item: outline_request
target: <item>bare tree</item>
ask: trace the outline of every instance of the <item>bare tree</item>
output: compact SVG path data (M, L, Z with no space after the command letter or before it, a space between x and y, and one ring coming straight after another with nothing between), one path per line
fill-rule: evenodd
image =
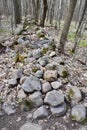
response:
M43 14L40 22L40 26L43 27L44 27L44 25L46 17L48 7L47 2L47 0L43 0Z
M14 10L14 12L15 24L20 24L21 22L21 0L13 0Z
M63 53L64 52L65 42L66 42L68 33L72 19L75 8L77 0L70 0L69 10L68 11L67 16L65 20L64 26L62 32L60 40L59 48L58 49L60 53Z

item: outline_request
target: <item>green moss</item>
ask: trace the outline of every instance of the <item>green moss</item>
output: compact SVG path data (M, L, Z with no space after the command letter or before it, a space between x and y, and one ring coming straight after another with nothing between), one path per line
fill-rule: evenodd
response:
M34 67L33 69L32 67L32 72L36 73L38 70L38 68Z
M65 69L62 73L62 77L65 78L68 76L68 71L66 70Z
M22 56L18 54L16 54L15 61L15 63L22 62L20 63L24 63L24 56Z
M66 64L62 61L61 60L60 65L64 65Z
M83 121L82 122L83 125L87 125L87 118Z
M6 32L6 30L0 29L0 33L2 33Z
M28 110L32 109L32 108L34 105L34 103L30 100L25 99L21 100L23 99L18 99L18 103L20 107L23 106L25 107L23 108L26 108Z
M73 120L76 120L76 116L71 116L72 121Z
M68 39L72 42L74 42L75 36L75 32L69 32L68 37Z
M42 33L38 33L37 36L40 38L44 38L46 36Z
M45 54L48 52L48 48L43 48L42 54L44 55Z
M74 93L72 89L70 88L68 97L69 99L70 101L71 99L74 95Z
M35 26L35 31L37 31L41 29L37 26L36 28Z
M50 44L50 49L54 51L55 51L56 47L55 43L54 45L53 43L51 46Z
M81 40L80 45L79 43L80 47L87 47L87 43L86 40Z
M0 103L2 104L4 102L2 98L0 98Z
M31 100L24 100L23 102L25 106L29 108L30 110L32 108L34 104L33 103Z

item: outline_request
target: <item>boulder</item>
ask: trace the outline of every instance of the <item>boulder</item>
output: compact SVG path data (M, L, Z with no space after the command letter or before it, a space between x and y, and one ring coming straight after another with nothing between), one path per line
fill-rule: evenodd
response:
M25 124L18 130L42 130L42 127L33 123L29 123L29 122Z
M56 107L50 107L50 109L52 113L52 115L59 116L63 116L66 112L66 103L64 103Z
M34 92L36 89L36 91L40 91L41 89L42 84L41 84L40 80L36 77L31 75L31 76L27 78L23 84L21 86L24 91L28 93Z
M41 106L41 107L37 109L34 113L33 118L36 119L40 119L48 116L48 112L45 106Z
M77 105L73 107L71 112L71 116L72 120L74 120L78 122L81 122L85 120L86 118L86 108L82 105Z
M47 81L53 81L57 79L57 71L55 70L56 71L51 70L47 70L44 74L44 79Z
M63 103L64 103L64 95L55 90L51 90L53 91L48 92L45 97L44 102L45 103L49 104L51 106L55 107Z
M52 88L49 82L45 82L47 83L42 84L42 91L43 93L47 93L47 92L51 91Z
M33 102L34 106L38 107L42 105L43 103L43 98L41 92L37 91L38 92L35 92L29 96L29 99Z
M55 81L51 83L51 86L54 88L52 89L57 89L61 87L62 86L62 82L60 81Z

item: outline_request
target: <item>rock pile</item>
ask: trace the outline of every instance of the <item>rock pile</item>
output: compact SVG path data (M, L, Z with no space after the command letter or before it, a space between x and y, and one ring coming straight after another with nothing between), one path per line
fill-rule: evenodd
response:
M41 31L36 32L36 36L34 33L32 37L32 38L38 36L40 41L36 42L37 43L32 42L32 44L29 40L27 35L25 38L26 40L20 37L17 42L22 46L26 48L26 52L27 53L23 52L24 60L24 62L20 63L19 62L15 64L13 61L13 65L14 67L14 63L17 68L12 78L9 71L9 75L9 79L5 81L7 86L7 92L9 88L11 91L15 90L15 95L13 99L15 98L15 105L17 100L18 101L22 103L26 100L26 104L30 105L33 104L33 108L35 108L35 110L33 114L33 119L38 119L46 117L48 117L50 114L57 117L62 116L67 113L68 104L67 103L68 101L71 105L71 115L72 119L77 121L80 122L86 119L86 109L84 105L80 105L81 103L82 96L81 92L77 86L73 85L71 85L68 79L69 73L67 67L62 58L58 56L55 47L56 46L53 40L49 38L45 38L45 34L44 31L39 30ZM7 104L3 103L1 103L2 105L2 109L9 115L15 113L15 111L12 107ZM35 129L38 127L34 126L36 127L30 125L29 128ZM21 130L22 130L28 126L27 125L20 129ZM13 58L14 58L16 54L14 53L12 57ZM39 127L38 130L40 129Z

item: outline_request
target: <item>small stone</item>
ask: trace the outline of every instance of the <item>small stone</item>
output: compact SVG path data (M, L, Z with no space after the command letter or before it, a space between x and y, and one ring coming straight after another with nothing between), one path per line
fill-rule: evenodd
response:
M46 66L48 62L48 59L46 57L42 57L41 59L40 57L38 61L41 66Z
M21 88L18 92L17 98L18 97L19 99L23 99L26 98L26 95L22 89Z
M3 128L0 129L2 130L7 130L7 128L5 127Z
M22 78L21 76L20 83L21 84L23 84L28 77L27 76L23 76Z
M9 79L8 81L9 87L15 87L17 85L17 81L16 78L12 78L14 79Z
M72 120L74 120L78 122L81 122L85 120L86 118L86 108L82 105L77 105L73 107L71 112L71 116Z
M25 46L28 47L29 47L30 43L31 43L30 40L26 40L25 42Z
M45 34L44 30L38 30L36 33L36 35L40 38L45 36Z
M47 92L51 91L52 88L49 82L47 82L43 84L42 87L42 91L43 93L47 93Z
M46 108L44 107L46 106L41 106L41 107L37 109L34 113L33 117L34 119L38 119L43 118L48 116L48 112Z
M38 92L35 92L29 96L29 98L32 102L34 105L34 106L38 107L42 105L43 104L43 100L41 92L37 91Z
M31 123L27 122L29 123L24 124L19 130L42 130L42 127L38 125Z
M6 103L5 102L2 106L2 109L8 114L6 115L11 115L15 113L16 111L16 110L12 108L12 106Z
M14 74L16 79L20 79L22 76L22 71L23 73L22 69L20 69L16 71L15 74Z
M53 89L57 89L61 87L62 86L62 82L60 81L55 81L51 83L51 84L53 88Z
M64 103L64 95L55 90L51 90L53 91L48 92L45 97L44 102L45 103L49 104L50 106L54 106L55 107L63 103Z
M54 50L52 53L51 51L50 57L52 57L56 56L56 52Z
M28 119L31 119L33 116L30 112L26 118Z
M23 86L21 86L24 91L30 93L36 90L36 91L40 91L41 90L41 86L42 86L40 81L37 77L33 76L29 76L31 77L28 77L22 85Z
M77 103L81 100L82 96L80 91L78 87L74 86L70 86L69 89L69 93L68 94L71 100L75 102L73 103Z
M21 121L21 117L18 117L16 121L17 122Z
M81 126L79 130L87 130L87 126Z
M58 116L63 116L66 112L66 103L64 103L56 107L50 107L50 109L53 115Z
M21 38L19 38L18 41L19 44L25 45L25 41Z
M46 68L48 70L56 70L57 66L57 63L56 62L52 62L48 64L47 63Z
M59 65L58 68L58 74L62 77L66 78L68 75L68 71L66 67L67 66L61 65Z
M35 76L38 78L42 78L43 76L43 71L39 70L35 73Z
M41 56L42 58L42 51L39 49L35 50L33 52L33 57L36 59L40 58Z
M58 75L57 76L57 71L55 70L56 71L51 70L47 70L44 74L44 79L48 81L52 81L56 80Z

